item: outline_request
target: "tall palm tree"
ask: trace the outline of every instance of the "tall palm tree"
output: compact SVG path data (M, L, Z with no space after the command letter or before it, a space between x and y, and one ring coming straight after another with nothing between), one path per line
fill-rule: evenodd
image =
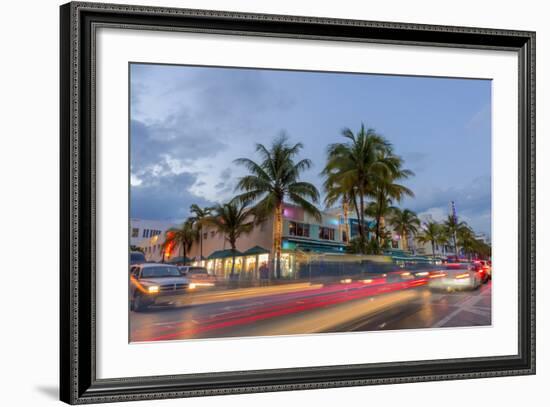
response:
M392 227L399 232L402 240L404 244L403 247L404 250L408 250L408 235L415 236L420 226L420 221L415 212L408 209L401 210L397 208L392 211L391 216L389 220Z
M383 152L385 162L387 169L376 174L375 182L373 182L368 192L369 196L373 198L377 205L379 212L375 213L374 217L376 226L375 233L375 238L380 241L381 229L384 225L384 218L386 215L383 210L388 207L387 202L392 203L396 202L399 203L405 196L414 197L413 191L403 185L396 182L397 181L406 179L415 174L412 171L402 168L403 160L401 157L394 155L392 150L388 150Z
M458 254L457 235L458 230L466 226L465 222L458 221L457 217L451 214L447 218L444 222L445 231L451 241L453 245L456 257L458 258Z
M347 141L330 145L327 150L327 163L322 174L326 176L325 189L348 187L350 195L358 200L357 209L359 224L359 234L363 239L365 235L365 199L367 195L371 195L381 180L399 172L402 161L399 157L394 156L392 146L385 138L379 135L372 129L366 129L362 123L360 130L355 134L348 127L341 132L343 136Z
M311 167L312 163L310 159L302 159L296 162L296 158L303 146L301 142L290 146L287 136L283 134L275 140L269 149L262 144L256 144L256 152L261 156L261 161L256 162L248 158L236 159L236 163L247 168L250 174L239 179L236 189L243 192L235 198L242 203L247 202L255 202L254 212L257 222L263 222L267 216L274 216L273 252L276 259L275 275L278 279L281 275L280 261L281 257L283 213L283 202L287 199L300 207L307 213L321 221L321 213L314 204L319 202L319 193L316 187L311 183L300 181L300 174Z
M194 214L190 219L197 228L198 229L200 244L200 259L202 262L203 256L203 232L202 234L204 224L206 219L210 216L212 209L211 207L207 207L203 208L200 207L196 204L192 204L190 208L190 212Z
M421 233L416 236L416 240L421 243L430 243L432 250L432 256L435 260L435 248L437 244L442 244L446 242L446 237L444 236L442 226L436 222L430 221L423 224Z
M165 232L165 240L163 244L163 262L167 248L171 247L171 248L179 246L180 254L183 258L183 262L185 263L187 258L187 254L190 250L193 244L197 239L197 230L193 228L193 224L190 220L186 220L179 228L171 228Z
M254 224L254 216L251 210L247 208L246 204L234 200L228 203L214 207L212 215L204 221L215 226L219 233L223 234L226 240L230 245L232 253L232 265L230 275L232 279L234 275L237 240L244 234L248 234L252 231Z

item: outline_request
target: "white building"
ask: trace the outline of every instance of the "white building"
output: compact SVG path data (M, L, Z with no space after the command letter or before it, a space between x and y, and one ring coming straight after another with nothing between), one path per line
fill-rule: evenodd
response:
M176 226L173 222L154 220L150 220L131 218L130 221L130 246L137 246L155 236L163 235L169 229Z

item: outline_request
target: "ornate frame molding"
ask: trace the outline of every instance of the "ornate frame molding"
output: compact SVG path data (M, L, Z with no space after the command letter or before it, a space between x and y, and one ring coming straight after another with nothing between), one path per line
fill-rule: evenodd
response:
M92 3L74 2L60 7L61 30L60 112L61 128L61 193L60 290L61 294L60 365L61 400L71 404L76 404L292 390L315 389L336 387L535 374L535 33L522 31L308 17ZM520 59L519 122L519 279L518 295L520 301L519 354L511 356L362 365L334 366L133 378L96 379L95 316L95 28L105 26L142 30L168 30L345 41L352 41L517 51Z

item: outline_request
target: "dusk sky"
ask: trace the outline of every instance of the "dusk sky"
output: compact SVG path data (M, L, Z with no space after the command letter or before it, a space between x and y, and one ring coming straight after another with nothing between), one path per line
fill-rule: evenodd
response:
M301 177L322 189L321 172L325 163L327 145L344 140L340 132L345 126L357 131L363 123L388 139L405 162L404 166L417 174L404 183L416 193L397 205L416 211L421 217L430 214L437 221L448 215L450 201L454 200L459 218L465 220L478 232L491 233L491 81L484 80L266 70L131 64L131 218L179 221L187 217L190 204L209 205L233 198L235 183L246 171L232 162L238 157L257 159L255 143L269 144L284 131L291 141L304 143L301 158L310 158L315 165Z

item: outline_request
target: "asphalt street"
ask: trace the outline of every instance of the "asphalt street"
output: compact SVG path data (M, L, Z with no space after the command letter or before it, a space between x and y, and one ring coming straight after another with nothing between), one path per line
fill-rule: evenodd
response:
M143 312L130 312L130 341L156 341L186 339L281 335L311 333L365 331L478 326L491 325L491 281L474 291L447 292L431 291L422 280L377 285L375 281L364 280L344 283L320 284L299 284L280 287L265 287L217 292L191 293L182 303L165 306L155 306Z

